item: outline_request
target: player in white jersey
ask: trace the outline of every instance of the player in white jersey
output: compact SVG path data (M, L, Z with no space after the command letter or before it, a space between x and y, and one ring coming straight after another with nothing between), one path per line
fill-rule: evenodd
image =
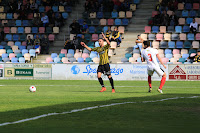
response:
M160 76L162 76L162 78L159 89L158 88L158 92L163 93L162 91L162 87L164 86L166 79L166 74L160 67L157 61L157 57L158 59L165 69L166 67L163 63L158 53L158 50L156 49L151 48L150 46L150 42L145 41L144 44L144 48L145 48L142 52L142 61L146 60L147 62L148 68L147 66L148 75L149 91L150 92L152 91L151 78L152 74L153 76L154 71Z

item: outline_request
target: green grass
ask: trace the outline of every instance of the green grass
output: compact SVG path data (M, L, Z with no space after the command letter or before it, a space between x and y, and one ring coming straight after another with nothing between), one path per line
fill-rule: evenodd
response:
M11 122L44 114L56 112L64 112L82 108L113 103L130 102L138 102L133 104L118 105L114 106L101 108L68 114L52 116L47 117L32 121L0 127L0 133L47 133L94 133L100 133L107 132L112 133L154 132L161 132L167 133L171 132L175 133L192 132L199 132L200 128L199 124L200 120L200 98L190 99L180 99L151 103L140 103L143 101L147 101L156 100L173 97L181 97L200 96L200 92L199 81L188 82L184 81L167 81L163 89L164 94L159 94L156 90L158 87L160 82L153 82L153 93L147 93L148 89L147 81L115 81L116 93L112 94L109 82L107 80L105 83L107 87L107 91L102 93L98 92L101 88L99 85L98 81L63 81L33 80L0 80L0 106L0 124L6 122ZM28 89L30 85L35 85L37 88L37 92L31 94Z

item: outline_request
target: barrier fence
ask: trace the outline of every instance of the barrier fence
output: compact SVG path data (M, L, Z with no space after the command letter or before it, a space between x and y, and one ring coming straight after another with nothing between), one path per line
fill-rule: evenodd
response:
M97 70L98 64L0 64L0 79L37 79L58 80L97 80ZM111 71L112 77L113 75L114 80L147 80L147 65L145 64L110 64ZM162 66L162 69L166 72L167 76L167 80L200 80L200 64L189 64L181 65L183 64L173 65L169 64L165 70ZM151 79L155 80L160 80L161 78L155 72ZM107 79L105 75L103 75L103 79Z

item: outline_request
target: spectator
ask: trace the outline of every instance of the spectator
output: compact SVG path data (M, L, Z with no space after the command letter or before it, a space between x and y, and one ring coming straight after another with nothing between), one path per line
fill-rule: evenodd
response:
M170 24L171 26L176 25L178 25L178 17L174 14L176 13L172 12L172 16L171 14L169 21L170 19Z
M38 12L38 6L36 2L35 4L35 0L33 0L32 4L30 4L30 9L33 10L31 11L35 13Z
M49 22L48 16L46 15L44 14L46 13L42 13L42 17L41 20L43 24L43 28L44 27L48 26Z
M21 8L22 2L19 0L18 2L18 6L17 10L20 10Z
M5 38L4 30L3 32L2 28L0 28L0 41L4 41L4 36Z
M49 25L50 27L54 27L55 25L55 21L56 19L55 14L54 12L50 18L49 16Z
M48 38L47 35L44 35L43 39L42 37L41 48L41 54L48 54L49 52L49 47L50 43Z
M41 19L39 15L39 12L38 14L37 12L36 17L33 18L33 25L36 26L40 26L41 24Z
M71 26L69 27L73 29L70 31L70 33L75 34L79 34L80 32L80 27L79 22L78 24L76 20L73 20L73 23L70 25Z
M85 21L84 22L81 28L81 32L83 33L87 33L88 26Z
M200 49L199 49L195 57L195 61L194 59L195 62L200 62Z
M57 19L56 17L55 26L56 26L60 27L64 25L64 19L60 13L59 14Z
M120 47L121 40L119 31L118 31L117 27L115 27L113 33L112 31L112 36L111 41L113 41L117 42L117 46Z
M82 40L86 41L84 39L84 35L82 36L83 38L77 37L76 38L74 42L75 49L79 49L77 50L82 51L84 47L81 45L81 40Z
M75 49L74 45L72 44L68 38L67 37L67 41L66 39L64 46L64 49L68 49L66 50L71 49Z
M190 30L192 33L196 33L198 27L198 23L194 21L196 20L195 19L194 17L193 22L190 23Z
M40 46L41 41L38 35L36 35L36 38L34 40L34 46L39 45Z
M143 45L144 40L142 39L140 35L136 36L138 37L135 42L136 42L136 44L133 48L134 51L136 48L139 48L141 54L142 51L141 51L144 46Z
M29 35L27 41L28 42L26 42L29 47L29 45L32 46L33 45L33 41Z
M163 14L161 16L161 25L168 26L169 20L169 15L165 12L167 11L163 11Z
M83 42L87 44L88 41L86 40L84 35L82 35L81 38L81 42ZM82 45L81 44L81 46L82 46Z
M21 10L19 12L19 19L23 19L21 20L27 19L27 13L28 15L26 8L25 10L25 6L21 6Z
M110 27L108 27L108 30L106 32L106 37L109 41L112 33L112 32Z
M155 17L153 19L153 25L160 25L161 23L161 16L159 11L157 15L155 15Z

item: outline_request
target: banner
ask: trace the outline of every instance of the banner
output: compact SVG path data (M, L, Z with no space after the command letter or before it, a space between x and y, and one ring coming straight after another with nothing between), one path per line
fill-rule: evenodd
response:
M53 64L52 67L52 79L57 80L97 80L97 72L98 64ZM147 80L148 75L147 74L147 64L110 64L111 74L114 80ZM158 76L157 73L154 73L154 74L152 77L153 80L159 80L162 78ZM106 75L102 75L102 78L108 80L107 76ZM165 69L166 74L168 74L168 69Z
M4 64L0 64L0 78L1 80L4 76Z
M34 64L34 79L51 79L52 75L52 64Z
M200 80L200 64L198 65L195 64L191 65L185 65L185 67L187 75L187 80Z

